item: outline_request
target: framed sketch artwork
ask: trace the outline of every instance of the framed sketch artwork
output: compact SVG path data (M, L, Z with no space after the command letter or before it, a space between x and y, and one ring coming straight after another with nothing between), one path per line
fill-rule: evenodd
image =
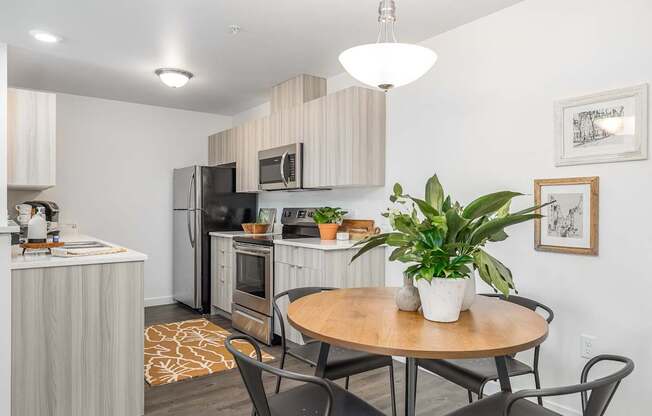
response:
M648 133L648 84L555 102L555 164L559 166L625 161L647 159Z
M598 223L599 177L583 177L581 178L551 179L542 179L534 181L535 205L550 203L539 210L543 217L535 220L535 250L575 254L598 255Z

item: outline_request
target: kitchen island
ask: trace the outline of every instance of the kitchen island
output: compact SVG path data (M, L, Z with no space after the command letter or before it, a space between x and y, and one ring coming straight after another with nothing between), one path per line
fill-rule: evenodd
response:
M12 290L12 416L96 416L137 416L144 414L143 401L143 280L145 255L132 250L111 254L74 257L55 257L45 254L20 254L22 250L16 246L12 248L11 268ZM75 235L62 237L62 241L100 241L91 237Z

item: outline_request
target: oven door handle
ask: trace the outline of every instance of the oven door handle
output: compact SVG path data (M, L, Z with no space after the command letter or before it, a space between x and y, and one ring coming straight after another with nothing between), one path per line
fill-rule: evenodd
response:
M287 179L284 172L286 160L289 154L288 151L284 152L281 158L280 167L280 171L281 177L283 184L287 189L288 185Z
M262 257L268 257L272 254L271 253L267 251L257 250L249 250L235 249L235 253L237 254L250 255Z

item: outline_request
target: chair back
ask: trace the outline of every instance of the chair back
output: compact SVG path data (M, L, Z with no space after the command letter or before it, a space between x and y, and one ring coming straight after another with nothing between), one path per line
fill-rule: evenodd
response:
M510 295L507 297L502 294L490 294L482 294L482 296L498 298L519 305L536 312L539 308L545 311L547 316L546 319L549 325L553 320L554 318L554 313L551 308L535 300L515 295Z
M288 290L275 295L273 299L273 308L278 319L281 332L281 338L283 351L286 349L286 340L285 319L277 302L284 297L287 297L290 303L309 295L326 291L334 290L337 288L327 287L302 287ZM307 342L311 340L310 338L302 334L301 334L303 341Z
M331 416L331 411L335 396L332 385L327 381L318 377L296 373L281 369L276 368L262 362L262 355L261 350L257 342L251 337L247 335L231 335L226 340L225 345L227 349L233 356L253 405L256 416L271 416L271 412L269 404L262 379L262 372L264 371L282 378L286 378L300 382L312 384L322 389L326 399L323 412L317 413L326 416ZM246 355L239 350L233 345L239 343L247 343L253 346L255 351L256 357L251 357Z
M258 416L271 416L262 378L263 367L258 364L262 364L262 355L260 347L254 340L247 336L231 336L226 340L225 347L233 356L253 405ZM233 343L250 343L254 348L256 356L253 358L249 357L234 347Z
M605 413L621 381L632 372L634 368L634 364L632 360L626 357L611 355L602 355L593 358L587 363L582 372L581 379L582 384L587 383L588 374L593 367L598 363L607 361L624 363L624 366L616 372L604 377L591 382L592 386L588 395L588 391L581 392L582 400L583 416L603 416Z

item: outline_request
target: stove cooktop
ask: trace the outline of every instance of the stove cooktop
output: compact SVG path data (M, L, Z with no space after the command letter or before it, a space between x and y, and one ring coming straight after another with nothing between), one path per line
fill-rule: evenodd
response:
M319 237L319 230L313 219L315 208L284 208L282 213L281 220L283 226L282 235L266 235L258 236L250 235L233 237L234 241L243 243L265 245L272 246L274 240L285 239L290 239L313 238Z

